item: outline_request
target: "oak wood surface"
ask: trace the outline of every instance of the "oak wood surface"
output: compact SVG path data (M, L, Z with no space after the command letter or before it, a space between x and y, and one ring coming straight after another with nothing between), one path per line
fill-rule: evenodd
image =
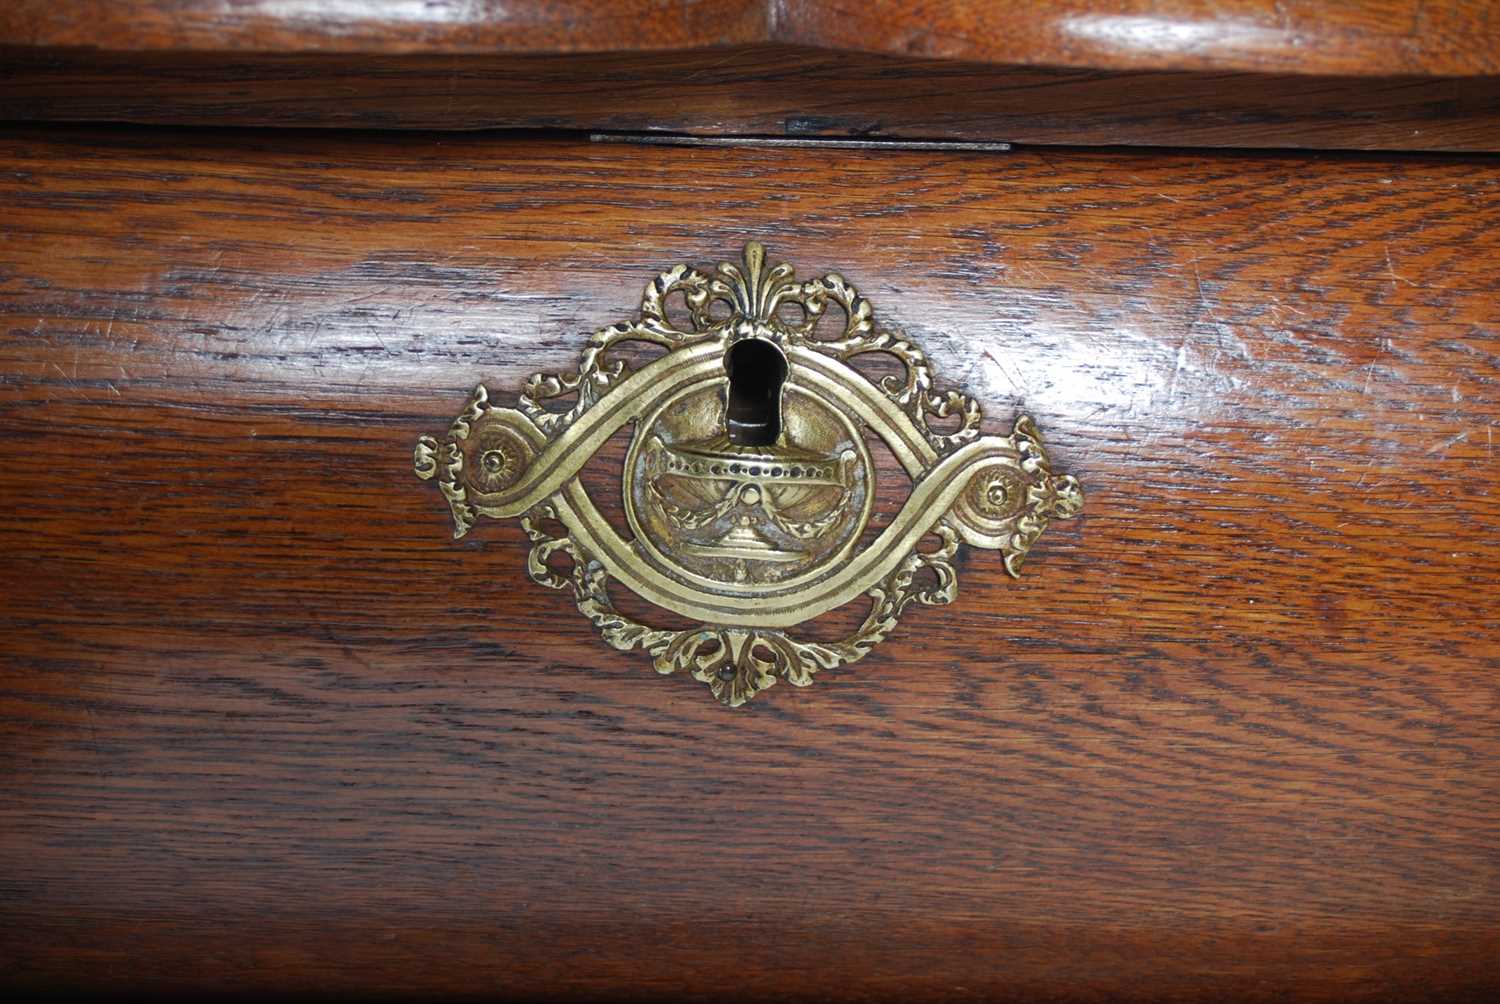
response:
M1393 150L1500 151L1500 77L1306 76L1289 73L1132 71L1007 66L820 50L801 46L755 45L667 52L618 52L559 55L303 54L217 52L127 53L0 48L0 119L280 127L646 131L705 135L846 136L870 138L988 140L1035 144L1184 146Z
M1500 558L1495 441L1500 414L1500 166L1484 159L1035 151L998 155L643 148L469 137L9 128L0 139L0 981L14 989L237 993L899 1000L1478 1000L1500 991ZM411 441L444 428L478 379L507 399L531 371L571 369L584 332L628 315L658 269L731 257L750 238L810 275L837 268L930 353L940 376L979 396L993 430L1024 408L1089 495L1083 517L1051 527L1014 583L991 552L966 552L955 605L914 611L875 654L802 690L780 684L737 712L601 643L564 597L527 581L521 531L495 521L454 543L442 500L411 474Z
M1015 65L1084 67L1097 69L1224 70L1318 74L1457 76L1500 73L1500 25L1489 0L1085 0L859 0L692 0L666 4L649 0L232 0L11 0L0 9L0 41L51 50L73 48L124 52L176 50L273 52L453 53L647 51L767 42Z
M1500 28L1489 0L1097 0L913 3L902 0L694 0L682 3L620 0L13 0L0 7L0 118L186 124L458 129L599 129L980 139L1047 144L1465 151L1500 151Z

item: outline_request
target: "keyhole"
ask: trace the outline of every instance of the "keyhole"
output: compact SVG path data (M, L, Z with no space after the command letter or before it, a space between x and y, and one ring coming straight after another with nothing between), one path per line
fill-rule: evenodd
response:
M744 446L769 446L775 443L781 432L781 415L780 410L781 388L787 376L787 363L781 351L772 343L758 338L748 338L734 344L727 353L725 363L729 380L727 411L727 432L731 443Z

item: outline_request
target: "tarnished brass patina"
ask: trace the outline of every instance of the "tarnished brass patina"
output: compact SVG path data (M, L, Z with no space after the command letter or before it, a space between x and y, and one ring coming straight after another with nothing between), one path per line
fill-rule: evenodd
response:
M442 441L423 436L413 460L419 477L436 480L452 511L456 536L467 534L479 516L519 517L533 543L527 570L541 585L572 591L578 608L617 650L644 649L662 674L686 669L726 704L736 707L782 678L801 687L817 672L860 659L889 634L909 604L944 605L957 597L954 558L959 541L1001 552L1012 577L1050 519L1076 515L1084 498L1074 477L1054 475L1030 417L1020 416L1009 436L981 436L979 404L955 390L935 391L927 358L913 343L875 324L871 304L837 273L799 282L788 264L767 268L762 246L750 243L741 264L722 263L712 273L679 264L649 283L637 319L601 329L588 340L577 374L532 376L514 408L495 407L481 385ZM600 446L633 425L621 490L626 529L603 517L578 475ZM866 433L883 440L913 483L907 501L883 528L870 525L876 480ZM837 642L798 641L788 629L863 597L871 604L861 626ZM655 629L623 615L610 600L610 581L701 625L687 630ZM851 366L852 359L879 352L902 363L903 373L873 381ZM625 342L651 343L667 351L636 368L610 353ZM818 330L830 303L845 316L828 338ZM685 318L669 319L668 303L681 296ZM566 411L543 406L571 398Z

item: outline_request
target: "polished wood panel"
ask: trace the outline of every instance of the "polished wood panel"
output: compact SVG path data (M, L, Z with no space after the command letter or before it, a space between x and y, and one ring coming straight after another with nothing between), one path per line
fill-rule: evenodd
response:
M0 119L102 121L166 124L428 129L519 129L676 132L699 135L752 135L981 140L1044 144L1477 151L1500 151L1500 77L1322 77L1313 82L1294 74L1126 72L1016 67L761 45L645 54L630 52L564 55L405 55L57 52L13 48L0 52Z
M774 37L789 42L1006 63L1117 69L1246 70L1316 74L1375 74L1467 75L1500 73L1500 28L1489 0L1049 0L1039 3L1032 0L880 0L771 3L780 13Z
M276 52L555 52L653 50L772 41L847 50L962 59L991 63L1109 69L1228 70L1330 74L1451 76L1500 73L1500 31L1489 0L1144 0L954 0L914 3L903 0L698 0L667 4L638 0L239 0L10 0L0 11L0 41L42 48L81 48L111 51L186 50Z
M10 0L0 11L0 40L38 48L81 48L108 51L162 51L173 50L271 52L329 51L374 53L539 52L651 50L767 41L772 4L765 0L695 0L667 5L651 0L283 0L23 0Z
M645 148L422 135L378 137L51 128L0 135L0 610L0 981L15 988L171 992L596 995L871 1000L1475 1000L1500 992L1500 504L1495 441L1500 415L1500 166L1483 159L1037 151L995 155ZM622 317L661 266L730 257L751 237L808 273L837 268L930 351L941 375L981 397L993 429L1024 407L1090 495L1084 516L1049 529L1016 583L992 553L968 552L956 605L912 611L875 655L802 691L781 685L731 713L690 680L656 677L641 657L606 650L567 600L526 580L520 530L495 522L454 543L443 503L409 470L412 439L443 427L478 378L508 397L528 372L572 367L581 333Z
M250 0L229 4L199 0L18 0L0 8L0 118L139 123L461 129L673 130L689 133L957 138L1048 144L1471 151L1500 151L1500 32L1487 1L1358 0L1332 5L1310 0L1088 0L919 4L882 0L842 6L823 0L712 0L666 5L635 0L555 0L497 3L450 0L394 0L381 4L335 0Z

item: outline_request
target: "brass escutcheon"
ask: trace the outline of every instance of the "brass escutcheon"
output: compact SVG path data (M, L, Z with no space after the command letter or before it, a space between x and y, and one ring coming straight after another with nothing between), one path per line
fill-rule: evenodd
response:
M599 330L588 340L577 374L532 375L514 408L494 407L481 384L442 442L422 436L413 453L417 476L437 480L461 538L480 516L517 517L533 542L527 571L542 586L571 590L578 608L616 650L646 650L660 674L688 671L726 705L737 707L781 678L802 687L819 671L859 660L890 633L907 606L950 604L958 594L954 559L959 541L1000 552L1012 577L1050 519L1076 516L1084 500L1076 479L1053 473L1031 418L1021 415L1009 436L981 436L979 404L957 390L934 391L930 363L916 344L874 322L872 305L838 274L800 282L786 263L767 268L762 246L751 242L740 264L722 263L710 272L679 264L646 286L638 318ZM601 446L628 425L634 425L621 488L627 537L603 516L579 480L580 471ZM913 482L909 497L885 527L870 526L877 478L865 434L879 436ZM864 596L871 607L856 631L834 642L798 640L788 630ZM609 598L610 581L700 626L683 630L656 629L623 615ZM902 374L871 380L849 363L868 353L881 353L901 363ZM628 341L660 346L665 354L635 368L610 352ZM830 303L844 314L842 330L829 337L818 331ZM685 321L668 318L668 301L678 295L685 305ZM572 399L565 411L543 405Z

